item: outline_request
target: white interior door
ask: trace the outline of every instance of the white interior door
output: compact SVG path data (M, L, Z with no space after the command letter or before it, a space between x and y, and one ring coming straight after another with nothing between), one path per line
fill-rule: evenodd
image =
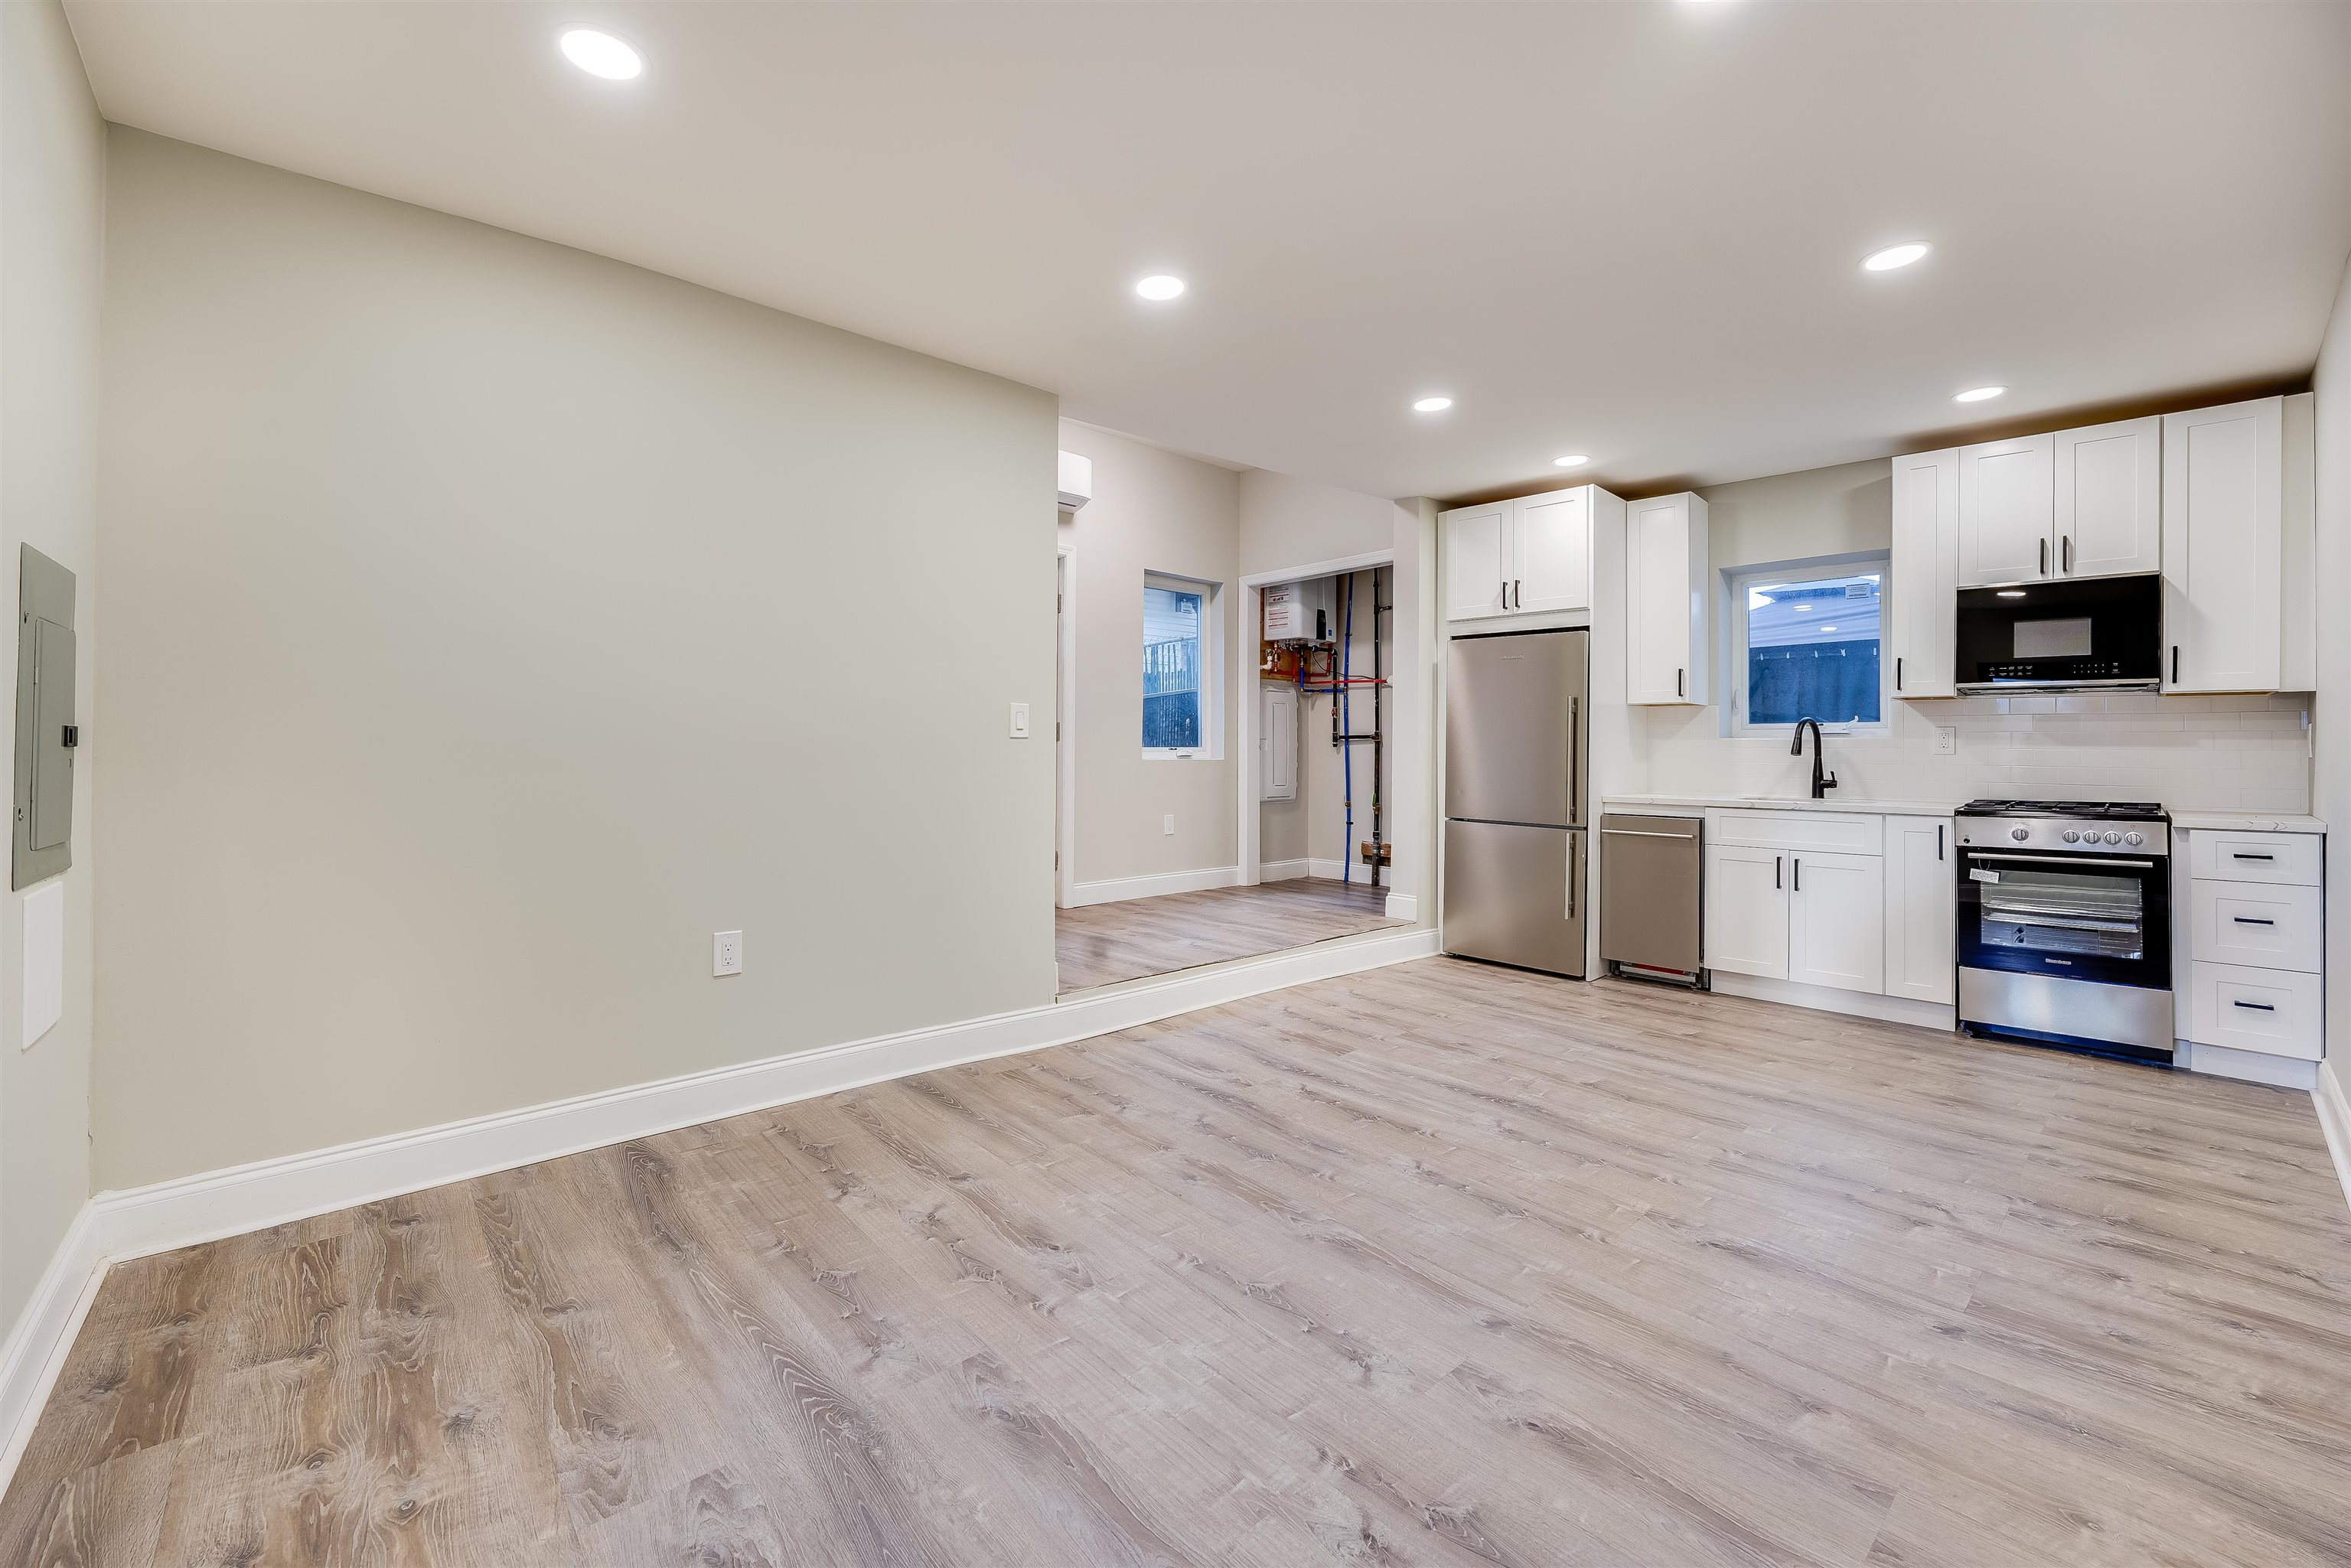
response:
M1445 559L1445 596L1447 620L1473 619L1502 615L1508 609L1504 597L1507 572L1506 542L1509 504L1493 503L1446 512L1440 517Z
M1516 505L1518 514L1513 532L1511 609L1527 612L1583 610L1590 607L1590 491L1581 487L1563 492L1524 498Z
M2055 574L2053 541L2053 436L2045 434L1959 448L1959 582L1962 587L2043 580Z
M1706 908L1703 962L1708 968L1775 978L1788 977L1789 941L1789 898L1786 869L1792 857L1781 851L1719 845L1708 850L1704 894Z

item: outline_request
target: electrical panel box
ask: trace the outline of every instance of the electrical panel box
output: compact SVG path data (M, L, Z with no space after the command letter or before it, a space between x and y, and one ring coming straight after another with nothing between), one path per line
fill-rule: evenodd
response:
M75 755L79 740L75 716L76 637L73 626L77 581L73 573L26 544L20 555L20 616L16 700L12 889L21 889L60 873L69 868Z

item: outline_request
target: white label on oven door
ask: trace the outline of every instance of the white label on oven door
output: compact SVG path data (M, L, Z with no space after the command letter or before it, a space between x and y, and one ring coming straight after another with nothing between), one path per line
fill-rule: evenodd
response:
M1980 868L1970 868L1970 874L1972 879L1980 882L1998 883L2001 879L2001 875L1998 871Z

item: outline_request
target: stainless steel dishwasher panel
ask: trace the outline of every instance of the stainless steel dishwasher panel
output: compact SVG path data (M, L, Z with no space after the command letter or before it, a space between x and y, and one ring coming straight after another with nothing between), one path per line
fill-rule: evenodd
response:
M1697 976L1701 969L1703 819L1611 812L1601 819L1601 956L1604 963Z

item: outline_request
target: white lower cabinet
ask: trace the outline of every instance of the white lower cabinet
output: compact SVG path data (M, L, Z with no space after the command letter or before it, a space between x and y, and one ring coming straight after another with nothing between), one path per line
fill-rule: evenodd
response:
M1885 829L1885 994L1929 1003L1952 1004L1956 998L1955 923L1955 877L1952 861L1953 826L1948 818L1889 817Z
M1768 849L1717 845L1708 850L1705 892L1704 963L1711 968L1780 979L1788 978L1790 915L1786 880L1787 853Z
M1878 856L1805 854L1792 858L1787 977L1795 982L1876 994L1884 990L1886 936L1884 918L1885 861Z
M2184 895L2175 909L2174 989L2186 995L2178 1014L2189 1044L2254 1054L2207 1071L2222 1071L2273 1082L2295 1082L2283 1069L2320 1060L2324 1053L2324 839L2322 835L2201 829L2174 835L2174 863L2185 866ZM2263 1057L2284 1060L2247 1073L2242 1065Z
M2199 1043L2312 1061L2321 1057L2323 981L2315 973L2248 967L2199 961L2189 965L2192 1039Z
M1880 852L1880 821L1874 816L1746 810L1709 812L1703 962L1708 969L1868 994L1886 991L1886 861ZM1848 845L1859 852L1820 847L1824 843Z

